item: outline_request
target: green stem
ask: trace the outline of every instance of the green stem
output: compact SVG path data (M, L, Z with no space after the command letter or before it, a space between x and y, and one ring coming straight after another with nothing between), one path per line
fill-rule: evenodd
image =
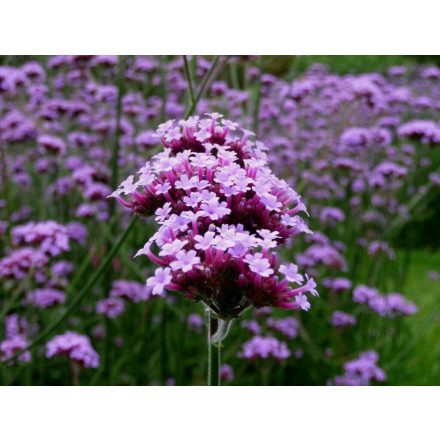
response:
M42 342L58 328L66 319L79 305L85 296L86 296L103 274L109 265L122 244L127 238L135 225L138 217L134 216L124 232L110 250L106 257L90 279L79 293L73 300L62 315L51 325L50 325L44 330L25 348L15 353L12 357L7 359L8 361L16 359L21 354L24 352L34 348Z
M217 386L221 385L220 376L221 352L221 341L213 344L212 339L214 335L218 324L216 318L212 316L212 312L209 308L207 311L207 328L208 360L208 386Z
M188 63L187 58L184 54L183 56L184 66L185 74L188 84L189 91L190 95L191 105L194 103L196 98L195 97L193 87L191 74L190 72Z
M194 100L191 104L187 110L185 114L185 118L193 114L197 104L204 94L211 81L216 77L218 72L214 73L217 69L217 64L218 66L220 56L216 56L214 59L210 68L206 75L204 77L202 83L196 96Z
M10 217L11 211L10 200L8 168L6 158L6 146L0 139L0 171L1 179L0 179L3 191L3 198L6 205L5 208L5 219L8 223L8 230L10 226Z

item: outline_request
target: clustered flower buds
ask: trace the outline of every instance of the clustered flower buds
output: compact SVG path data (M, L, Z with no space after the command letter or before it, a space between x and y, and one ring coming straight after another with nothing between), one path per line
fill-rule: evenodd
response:
M98 353L93 348L88 337L74 332L69 331L61 335L58 335L51 339L46 345L46 357L51 358L55 356L65 356L85 368L98 368L100 359Z
M227 320L238 316L249 306L261 307L270 305L282 308L308 310L310 306L306 294L317 295L313 279L299 274L297 265L279 265L275 249L291 238L303 232L312 233L298 213L306 210L299 195L282 180L276 177L267 166L265 147L261 142L250 140L254 133L240 128L238 124L222 118L220 114L215 113L201 118L197 116L176 122L172 120L160 125L157 134L165 149L157 154L139 170L137 178L129 176L112 195L125 206L142 215L154 215L161 227L136 255L145 255L161 267L147 281L147 286L153 295L162 295L165 289L183 292L186 297L204 302L221 318Z
M385 295L381 295L376 289L363 285L358 285L353 292L353 301L357 303L368 305L369 308L381 316L391 318L404 315L411 315L417 312L417 307L413 302L409 301L402 295L396 292Z
M345 363L344 368L345 372L343 376L338 376L329 384L352 386L365 386L370 385L373 380L380 382L386 381L386 374L377 364L379 357L377 353L373 351L369 351L360 354L358 358Z

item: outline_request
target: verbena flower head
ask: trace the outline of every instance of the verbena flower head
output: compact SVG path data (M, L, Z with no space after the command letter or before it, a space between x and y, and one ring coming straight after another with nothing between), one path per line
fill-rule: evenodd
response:
M116 280L112 283L112 287L110 293L110 297L117 298L126 299L135 303L142 301L148 300L150 296L148 292L146 287L142 284L135 281L125 280Z
M192 330L199 331L203 328L204 324L204 322L202 316L196 313L191 313L188 317L187 321L188 325Z
M121 298L116 297L106 298L99 301L96 305L96 313L107 316L109 318L113 319L117 317L122 314L125 310L125 306L124 302Z
M65 302L65 293L57 289L49 288L44 288L40 289L36 289L28 294L27 300L36 307L42 309L46 309Z
M413 120L406 123L399 127L398 131L398 135L402 137L414 138L415 139L420 140L420 142L429 144L434 145L440 145L440 125L432 120Z
M357 321L356 317L354 316L341 311L334 311L332 315L331 322L334 327L350 327L356 325Z
M53 221L47 221L45 222L31 222L24 225L17 226L12 229L12 239L15 244L28 244L38 245L43 252L49 255L54 256L58 255L69 250L69 236L66 227Z
M293 317L289 317L277 319L269 317L266 322L268 327L273 330L277 331L285 336L289 339L294 339L298 336L299 326L300 328L300 323L297 319Z
M188 298L202 301L224 320L239 316L248 306L263 307L269 305L290 309L309 309L306 293L317 294L314 281L297 273L292 266L280 269L275 249L297 234L311 232L298 213L306 210L299 195L282 180L277 178L268 167L264 144L251 140L253 133L240 128L238 124L222 118L220 114L214 113L202 118L195 116L177 122L172 120L160 125L156 133L165 148L140 169L137 176L129 176L112 195L122 204L140 215L154 216L161 227L136 255L146 255L155 263L161 266L147 282L147 286L153 295L162 295L166 289L180 291Z
M15 335L10 338L6 339L0 343L0 360L7 362L9 358L10 358L27 347L28 345L28 341L25 336L21 335ZM25 351L18 356L18 361L27 363L31 361L31 354L29 351Z
M393 318L397 316L403 316L415 314L418 309L414 303L406 299L402 294L394 292L382 296L376 289L363 285L358 285L353 291L353 301L362 304L366 304L372 310L381 316L389 318Z
M287 347L286 343L270 336L263 336L257 335L245 343L239 356L245 359L250 360L274 358L279 361L283 361L291 356L291 352Z
M228 382L232 382L230 381L234 380L234 371L232 366L228 364L222 364L220 368L220 375L221 381Z
M345 374L342 376L337 376L331 383L335 385L362 386L367 386L374 380L380 382L386 381L386 374L381 368L376 365L379 358L377 353L373 351L363 352L357 359L345 363L344 366Z
M51 339L46 345L46 357L51 358L55 356L65 356L84 367L85 368L97 368L100 362L98 353L93 348L88 337L74 332L69 331L61 335L58 335Z
M3 278L21 280L31 274L42 271L49 261L47 256L42 252L36 249L26 247L12 251L9 255L0 260L0 278Z

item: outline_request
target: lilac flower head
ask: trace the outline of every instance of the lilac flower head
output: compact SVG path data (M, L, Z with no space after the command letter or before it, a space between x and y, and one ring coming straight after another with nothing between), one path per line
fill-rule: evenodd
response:
M234 380L234 371L231 365L227 364L222 364L220 368L220 377L221 381L228 382L230 382Z
M398 135L401 137L405 137L417 139L424 143L435 145L440 144L440 125L431 120L413 120L404 124L398 128Z
M28 301L36 307L41 309L45 309L50 308L56 305L63 304L65 301L65 293L59 290L51 288L43 288L41 289L37 289L33 291L28 294Z
M203 327L204 324L203 319L200 315L196 313L193 313L188 316L188 320L187 321L190 328L196 331L200 331Z
M295 318L291 317L288 317L279 319L272 318L268 318L266 322L268 327L273 330L277 331L285 336L289 339L295 339L298 335L300 325L299 321Z
M250 139L255 135L216 113L204 117L194 116L186 120L164 122L155 133L164 148L140 169L137 176L129 176L112 195L124 206L139 214L149 216L155 214L159 229L137 254L146 256L161 267L146 282L150 292L161 295L166 290L182 291L187 298L204 301L220 318L230 319L239 315L249 306L263 307L269 305L290 309L309 309L306 293L315 293L313 279L302 285L305 277L289 268L287 277L282 277L275 249L291 238L303 232L312 233L298 214L306 209L299 195L282 180L277 178L268 167L264 144ZM290 286L292 282L299 286Z
M53 221L49 221L40 223L31 222L24 225L17 226L12 229L12 239L15 244L31 244L38 245L41 250L48 255L55 256L70 249L69 244L69 238L66 227L59 224Z
M337 293L341 293L351 288L352 287L352 283L349 279L340 277L336 278L325 278L323 281L323 285L328 289Z
M79 364L85 368L98 368L100 362L98 353L93 348L88 337L74 332L69 331L63 334L53 337L46 345L46 357L51 358L55 356L65 356Z
M356 325L357 321L355 316L345 313L341 311L334 311L332 315L331 322L334 327L350 327Z
M123 313L125 309L124 303L122 299L115 297L112 297L100 300L96 305L96 313L107 316L109 318L113 319L117 317Z
M47 256L39 250L25 247L12 251L11 253L0 260L0 278L11 278L21 280L31 273L40 272L47 264L49 260Z
M127 299L135 303L147 300L151 297L146 288L143 284L134 281L124 280L116 280L112 283L112 287L110 293L110 297L118 298Z
M38 144L46 151L52 154L62 155L66 151L66 147L64 142L62 139L52 136L47 135L43 135L38 137Z
M286 344L273 337L266 337L257 335L248 341L243 345L240 357L249 360L264 359L273 358L279 361L283 361L291 356L291 353Z
M344 368L345 372L343 376L338 376L331 382L335 385L362 386L370 385L373 380L380 382L386 381L386 375L384 371L376 365L379 358L377 353L373 351L361 353L358 358L344 364Z
M16 353L17 353L24 349L28 346L28 342L26 338L22 335L17 335L10 338L3 340L0 344L0 360L6 361ZM31 354L29 351L25 351L18 356L18 361L28 363L31 361Z

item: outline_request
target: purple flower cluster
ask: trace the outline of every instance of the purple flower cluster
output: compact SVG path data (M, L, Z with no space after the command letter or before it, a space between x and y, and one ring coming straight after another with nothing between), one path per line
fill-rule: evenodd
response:
M170 121L160 125L157 134L166 149L156 155L140 169L137 180L133 175L126 179L113 194L123 205L142 215L154 215L160 226L159 230L136 255L145 255L161 266L147 281L147 285L153 295L162 295L165 289L181 291L189 298L203 301L220 317L227 320L236 317L251 305L258 307L271 305L283 308L308 310L310 306L305 293L317 294L313 280L298 274L296 265L279 266L273 249L302 232L311 233L305 223L297 214L306 209L299 196L282 180L275 177L267 166L265 147L261 142L250 140L252 133L216 113L203 118L196 116L178 122ZM285 277L280 279L278 273L284 273ZM293 289L289 283L300 285Z
M96 313L107 316L109 318L113 319L117 317L122 314L125 310L125 305L123 300L117 297L106 298L101 300L97 302L96 307Z
M228 364L222 364L220 367L220 377L221 381L226 382L230 382L234 380L235 374L234 376L234 371L232 366Z
M242 345L242 352L238 355L247 360L252 360L273 358L279 361L283 361L291 356L291 352L288 348L286 343L270 336L261 336L257 335Z
M51 358L55 356L64 356L75 362L85 368L98 368L100 360L97 352L93 348L88 337L74 332L69 331L63 334L55 336L46 344L46 357Z
M5 339L0 344L0 360L10 363L14 361L7 362L12 356L21 351L27 347L29 342L27 336L29 329L28 323L24 318L20 318L17 314L12 314L5 317ZM18 361L27 363L31 361L32 357L30 351L25 351L19 355L17 359Z
M203 319L200 315L196 313L193 313L188 316L187 322L189 327L190 328L196 332L200 332L204 325L204 323Z
M12 229L12 239L15 245L38 245L41 251L51 256L56 256L64 252L69 251L69 236L66 227L59 224L53 221L48 221L46 222L38 222L40 223L31 222L24 225L17 226Z
M27 297L27 301L31 304L38 308L43 309L51 308L56 305L63 304L65 301L65 293L61 290L50 288L40 288L42 289L37 289L30 292Z
M342 328L347 327L351 327L355 325L356 325L357 321L356 317L354 316L341 311L334 311L331 318L331 322L334 327Z
M44 253L39 250L25 247L10 252L8 256L3 257L0 261L0 277L10 279L23 280L26 276L42 270L48 263L48 258Z
M417 312L417 306L413 303L407 300L404 296L399 293L390 293L386 295L381 295L376 289L363 285L358 285L353 291L353 301L362 304L367 304L369 308L381 316L391 318L404 315L411 315Z
M423 143L434 145L440 145L440 125L432 120L412 120L400 126L398 130L398 135L402 137L414 138L418 140Z
M113 281L110 293L110 298L119 298L128 300L134 303L137 303L141 301L145 301L149 299L150 295L147 290L145 286L141 283L135 281L125 280L121 280L123 279Z
M379 358L378 353L372 351L361 353L358 358L344 364L344 375L335 377L330 383L334 385L343 386L366 386L370 385L372 381L382 382L386 380L386 375L384 371L376 365Z
M272 330L279 332L287 338L292 340L296 338L298 334L300 323L297 318L289 317L276 319L276 318L269 317L266 321L267 326Z

